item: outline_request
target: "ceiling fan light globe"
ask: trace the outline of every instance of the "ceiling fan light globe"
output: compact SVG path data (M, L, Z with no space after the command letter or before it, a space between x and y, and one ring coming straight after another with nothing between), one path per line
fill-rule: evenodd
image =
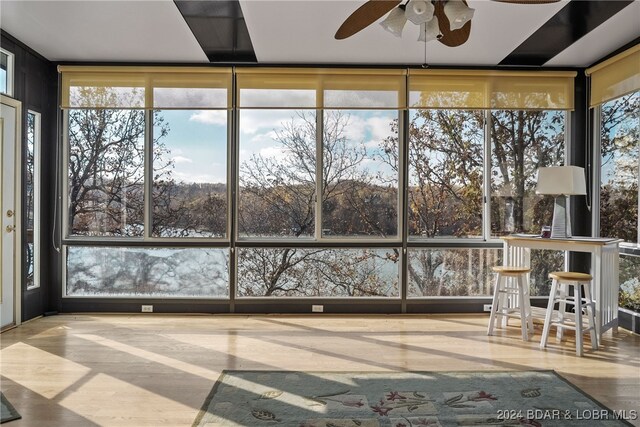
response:
M424 23L432 19L434 15L434 8L433 4L429 1L421 0L410 0L406 7L405 14L406 18L414 24L419 25Z
M401 37L403 29L407 21L405 14L405 12L402 8L398 7L393 9L388 15L380 24L384 29L392 34L397 37Z
M465 24L471 20L474 14L475 10L469 7L461 0L449 0L444 6L444 13L448 19L450 23L450 29L453 31L462 28Z
M420 35L418 41L426 42L436 40L442 38L442 34L440 31L438 23L438 18L434 16L431 20L427 22L420 25Z

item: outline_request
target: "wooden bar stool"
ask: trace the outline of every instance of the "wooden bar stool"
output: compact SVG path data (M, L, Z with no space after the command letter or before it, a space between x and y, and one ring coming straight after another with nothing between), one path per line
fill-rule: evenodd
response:
M496 275L495 286L487 334L492 336L495 322L498 316L502 316L502 326L506 328L509 317L519 317L521 320L522 340L528 341L530 331L533 335L533 324L532 313L530 304L528 274L532 270L527 267L503 266L497 266L492 268ZM512 278L516 286L508 286L508 278ZM517 296L517 300L513 297Z
M583 356L583 334L589 330L593 349L598 350L598 344L595 329L595 304L591 296L590 288L592 276L584 273L568 272L553 272L548 275L553 280L550 294L540 346L543 350L546 346L551 326L556 326L558 342L562 340L562 329L576 330L576 355ZM558 318L553 320L554 309L555 303L559 303ZM574 315L567 313L566 304L574 305ZM583 327L583 311L586 312L588 325ZM573 288L573 295L569 295L569 287ZM570 321L573 316L573 324L564 322ZM584 284L584 298L581 290Z

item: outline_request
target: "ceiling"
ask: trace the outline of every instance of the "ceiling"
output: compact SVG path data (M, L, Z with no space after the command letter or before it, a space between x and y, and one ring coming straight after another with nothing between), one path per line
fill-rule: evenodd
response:
M422 64L425 60L425 45L417 41L418 27L408 22L402 38L396 38L375 23L346 40L334 40L334 34L346 17L363 4L364 0L232 0L186 1L182 0L106 1L32 1L0 0L0 28L52 61L190 63L227 62L256 62L266 64L340 64L405 65ZM600 58L640 37L640 0L620 2L563 0L552 4L518 5L486 0L467 0L470 7L475 9L469 41L453 49L435 41L426 44L426 60L431 65L469 66L530 65L580 67L591 65ZM538 58L531 63L531 54Z

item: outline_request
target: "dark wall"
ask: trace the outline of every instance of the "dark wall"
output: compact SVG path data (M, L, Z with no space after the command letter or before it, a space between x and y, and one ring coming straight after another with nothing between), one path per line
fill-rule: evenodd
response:
M58 252L54 251L52 239L54 219L53 215L55 194L57 130L57 96L58 90L57 73L55 65L3 30L0 34L0 44L2 48L14 54L14 98L22 103L22 130L26 129L26 116L28 109L41 113L41 200L40 236L33 236L40 241L41 252L40 267L40 288L27 291L23 284L22 301L22 321L36 317L56 307L60 286L60 260ZM22 133L22 150L24 159L26 147L26 132ZM22 171L23 181L27 168L23 165ZM23 215L25 210L23 202Z
M575 80L575 108L571 116L570 126L571 130L571 159L573 165L584 167L587 175L587 196L571 196L571 215L572 235L577 236L591 236L592 213L589 207L593 206L592 184L593 176L593 166L590 161L593 148L589 130L590 122L589 117L588 82L584 71L579 70ZM579 253L572 253L570 259L570 270L589 273L591 254Z

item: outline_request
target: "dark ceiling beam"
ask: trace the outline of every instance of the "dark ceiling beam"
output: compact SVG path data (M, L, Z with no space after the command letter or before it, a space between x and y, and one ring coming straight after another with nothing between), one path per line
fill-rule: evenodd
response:
M246 62L255 63L257 60L242 11L238 0L173 0L210 62L223 63L241 63Z
M541 66L601 24L633 2L632 0L593 0L589 1L579 0L572 0L506 57L498 65L515 66ZM522 10L526 12L525 5Z

